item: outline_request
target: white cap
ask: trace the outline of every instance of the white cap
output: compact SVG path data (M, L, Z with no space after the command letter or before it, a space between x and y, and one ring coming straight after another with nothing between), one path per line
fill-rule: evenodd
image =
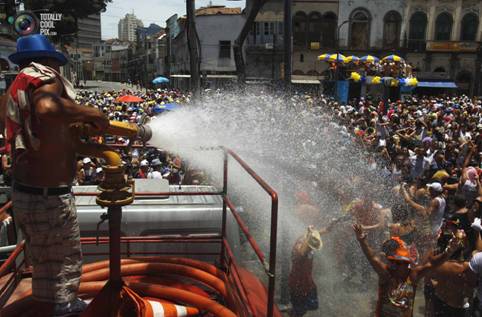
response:
M96 173L101 173L103 171L102 167L99 167L96 169Z
M427 184L427 187L435 191L440 193L443 192L443 189L441 184L437 182L435 182L433 183Z
M149 164L147 160L142 160L140 163L141 168L143 166L148 166Z
M85 164L88 164L92 162L90 158L86 157L87 158L84 158L82 162Z

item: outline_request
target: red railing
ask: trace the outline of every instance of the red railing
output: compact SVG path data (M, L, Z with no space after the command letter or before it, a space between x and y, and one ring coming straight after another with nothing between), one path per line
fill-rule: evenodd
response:
M227 211L228 207L240 229L256 255L259 262L263 267L268 279L268 287L266 317L274 317L274 302L275 286L277 239L278 211L278 195L271 187L232 150L220 147L224 153L223 166L223 192L136 192L135 196L222 196L223 203L221 235L217 237L210 236L176 237L155 236L137 237L121 237L121 243L220 243L220 253L192 253L188 255L219 255L222 268L232 268L228 271L233 272L233 280L239 296L242 302L247 303L248 314L253 316L254 307L249 298L246 288L243 284L235 258L227 239ZM228 162L229 157L233 158L258 184L271 198L271 215L269 261L266 261L266 257L244 222L236 208L228 196ZM7 260L0 268L0 277L10 273L15 266L15 260L24 249L22 242L13 252ZM103 244L109 244L109 237L99 237L98 241L93 237L81 238L82 245L90 245L98 243ZM120 254L128 256L135 255L159 254L159 252L143 252L131 251L119 252ZM84 192L74 194L78 196L96 196L98 192ZM84 255L108 255L108 252L89 252ZM170 252L169 254L186 255L186 252ZM0 292L0 297L4 295Z

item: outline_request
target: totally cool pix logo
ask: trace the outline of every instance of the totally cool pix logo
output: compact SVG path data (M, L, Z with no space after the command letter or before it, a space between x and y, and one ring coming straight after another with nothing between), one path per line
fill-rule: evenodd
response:
M40 13L40 19L33 13L29 11L21 11L12 19L9 18L9 22L13 24L15 30L19 35L23 36L31 34L39 33L48 36L54 36L58 34L55 30L55 23L62 20L62 14L56 13Z

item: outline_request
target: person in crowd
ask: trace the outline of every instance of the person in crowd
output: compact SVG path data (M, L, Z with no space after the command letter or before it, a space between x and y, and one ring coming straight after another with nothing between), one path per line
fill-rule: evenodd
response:
M460 248L460 240L464 238L463 234L455 238L451 239L446 249L440 254L431 258L423 264L416 265L404 241L397 237L393 237L383 243L382 250L385 258L384 260L374 252L367 242L367 235L360 224L354 224L353 228L357 239L363 252L371 265L379 277L379 283L378 298L376 310L376 316L381 317L394 316L409 317L413 316L413 307L417 285L420 280L446 261Z
M152 179L162 179L163 177L161 171L162 166L162 162L158 159L156 157L151 163L152 171L149 172L147 176L147 178Z
M317 287L312 277L313 263L313 257L315 252L321 249L322 245L322 242L319 231L310 226L305 234L297 240L293 248L291 258L292 263L288 282L290 295L290 299L292 304L291 317L303 317L308 311L317 310L318 308L318 296Z
M147 177L149 173L149 162L145 159L140 162L139 169L136 175L135 174L135 178L143 179L147 178Z
M78 179L79 185L95 185L96 183L97 178L96 173L96 167L95 165L89 157L87 157L82 160L82 167L79 172Z

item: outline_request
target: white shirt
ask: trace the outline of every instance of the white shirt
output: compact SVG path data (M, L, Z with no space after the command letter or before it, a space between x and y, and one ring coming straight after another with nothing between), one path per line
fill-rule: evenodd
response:
M162 174L158 171L152 171L154 172L149 172L147 176L148 179L162 179Z
M478 275L478 283L477 296L480 302L482 303L482 252L480 252L475 254L472 258L469 263L469 267L472 271Z

